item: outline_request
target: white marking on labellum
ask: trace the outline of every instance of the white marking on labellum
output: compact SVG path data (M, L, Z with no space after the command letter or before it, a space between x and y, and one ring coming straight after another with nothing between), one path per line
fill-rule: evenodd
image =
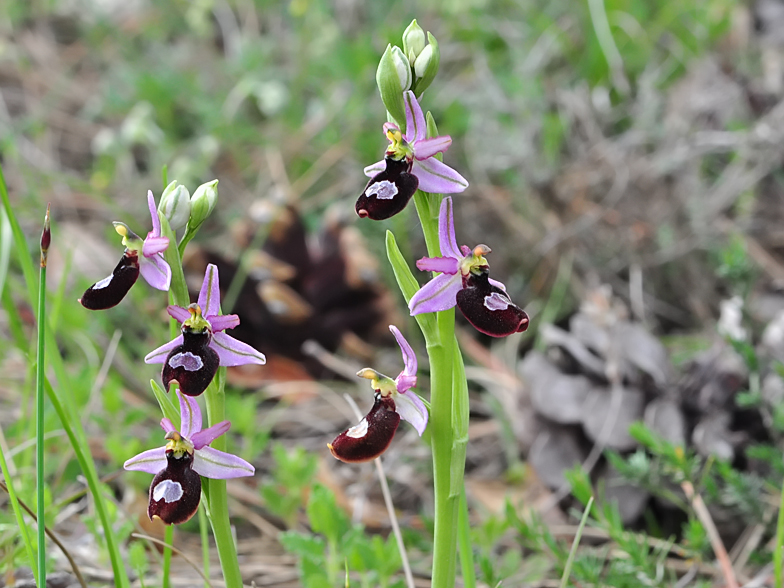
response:
M484 302L485 307L492 311L505 310L509 307L510 301L505 297L503 295L493 291L492 295L486 296L485 295Z
M102 289L108 286L111 282L114 276L113 275L105 278L101 280L94 285L92 289L97 290Z
M393 183L387 180L382 180L382 181L371 184L367 189L365 193L368 197L375 195L379 199L392 199L398 192L397 186Z
M358 439L365 437L368 431L368 423L366 418L364 418L358 424L350 428L345 434L349 437Z
M200 357L190 352L176 353L169 361L169 367L174 368L183 367L186 371L190 371L192 372L197 371L203 367L203 362Z
M172 480L163 480L157 484L153 490L153 500L158 501L162 499L167 503L172 503L181 499L184 493L183 489L180 483Z

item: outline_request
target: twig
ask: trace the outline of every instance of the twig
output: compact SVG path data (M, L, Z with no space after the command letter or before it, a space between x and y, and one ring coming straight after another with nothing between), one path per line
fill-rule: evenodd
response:
M728 588L739 588L732 565L732 564L716 527L709 512L700 495L695 493L693 485L688 481L684 481L681 486L688 499L690 500L695 513L707 532L711 544L717 559Z
M183 552L177 548L171 545L169 545L164 541L148 535L137 533L131 533L130 537L133 538L145 540L158 545L171 549L172 552L178 555L194 569L201 577L204 581L206 585L210 586L212 585L198 565Z
M53 543L55 543L69 562L73 572L81 586L84 588L88 588L86 583L74 559L73 558L54 532L44 525L44 531ZM37 523L37 518L33 510L20 499L18 499L19 504ZM4 482L0 482L0 488L8 494L8 489Z

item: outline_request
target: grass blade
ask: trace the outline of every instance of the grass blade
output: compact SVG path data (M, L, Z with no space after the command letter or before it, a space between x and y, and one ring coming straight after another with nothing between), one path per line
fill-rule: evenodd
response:
M569 554L560 583L560 588L567 588L569 578L583 530L585 526L595 497L591 496L585 508L579 525L573 541L572 547Z
M48 204L45 217L43 230L40 242L40 262L37 325L36 382L36 476L38 535L37 543L38 549L38 584L45 587L46 573L45 499L45 452L44 435L45 431L44 404L44 381L46 363L45 359L46 289L46 272L48 252L51 241L50 214L50 206Z

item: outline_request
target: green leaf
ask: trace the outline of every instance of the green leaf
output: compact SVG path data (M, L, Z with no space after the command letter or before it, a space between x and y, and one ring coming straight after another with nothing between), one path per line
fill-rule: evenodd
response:
M150 380L151 388L155 397L164 416L170 420L176 426L178 426L180 421L180 416L179 411L175 406L171 399L171 396L164 391L154 380Z
M463 358L457 340L453 344L453 372L452 376L453 388L453 398L452 421L453 436L450 471L450 495L459 496L463 489L463 483L468 437L469 409L469 398Z
M345 514L338 506L333 493L324 486L317 484L313 489L307 505L306 510L311 527L314 532L324 534L332 544L338 544L341 538L349 529L349 522Z
M408 265L402 255L397 245L395 237L391 231L387 231L386 236L386 244L387 256L396 278L399 287L407 304L411 298L419 289L419 284L413 275ZM422 313L415 316L421 330L427 341L434 341L437 337L437 327L435 314L431 313Z

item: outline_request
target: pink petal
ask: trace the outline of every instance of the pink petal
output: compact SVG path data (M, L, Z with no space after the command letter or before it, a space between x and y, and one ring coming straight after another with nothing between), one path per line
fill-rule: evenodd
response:
M142 277L154 288L168 292L171 281L171 270L168 264L159 253L149 258L143 256L139 258L139 267Z
M202 425L202 416L199 405L195 397L191 397L183 394L177 389L177 394L179 398L181 422L180 431L181 435L193 442L194 437L201 431Z
M169 239L166 237L152 236L152 231L144 240L142 248L142 252L145 257L149 258L166 250L169 244Z
M406 420L416 429L421 437L428 423L428 412L424 404L418 396L412 390L396 395L395 399L396 411L402 419Z
M137 471L141 471L152 474L156 474L167 467L167 462L165 452L165 447L161 447L148 450L137 455L126 461L123 466L125 470Z
M222 332L215 332L210 345L219 355L221 366L235 366L249 364L258 364L262 365L266 363L266 359L264 355L256 350L252 347Z
M163 429L165 433L169 433L177 430L174 426L170 419L164 417L164 418L161 419L160 424L161 428Z
M389 329L393 334L401 350L404 362L404 369L398 377L399 380L401 376L414 377L414 383L409 383L406 389L407 389L415 385L417 369L417 359L415 354L410 345L396 326L390 324ZM403 392L400 387L398 385L398 391ZM411 380L406 380L407 384Z
M456 306L456 295L462 288L462 277L459 273L454 275L445 274L441 274L433 279L416 292L409 302L410 312L411 316L426 312L436 312L445 310Z
M414 160L412 172L419 180L419 189L425 192L434 193L446 194L463 192L468 186L467 180L454 170L448 166L434 158L430 158L425 160Z
M229 315L208 316L206 318L210 324L214 333L228 329L234 328L240 324L240 320L237 314L233 314Z
M220 302L219 279L218 268L213 264L209 264L206 269L203 282L198 299L198 303L201 308L203 316L216 316L220 314Z
M455 233L453 213L453 205L451 197L445 197L442 201L439 216L439 242L442 255L455 258L457 261L467 254L461 251L457 244Z
M491 278L487 278L490 284L499 288L505 292L506 292L506 288L504 284L499 281L495 280Z
M426 136L426 122L421 108L413 92L411 90L404 92L403 96L405 104L407 130L404 137L407 142L412 143L422 141Z
M194 460L192 465L192 469L202 476L214 479L224 479L251 476L255 473L255 468L250 464L237 456L217 450L208 446L194 452Z
M383 124L383 129L384 137L386 138L388 137L387 133L391 130L399 130L399 128L396 124L389 122L387 122Z
M230 429L231 425L230 421L224 420L206 429L195 432L193 436L189 438L193 444L195 449L199 450L208 445L217 438L225 433Z
M185 308L178 306L172 305L168 305L167 310L168 314L182 324L186 320L190 318L190 312Z
M423 271L430 271L449 274L455 274L458 272L459 260L450 256L448 257L426 258L422 258L416 262L416 267Z
M164 363L166 358L171 350L178 346L183 344L183 336L179 334L176 338L151 352L144 358L145 363L151 364Z
M386 161L382 160L364 168L364 174L368 177L373 177L378 174L386 170Z
M154 197L152 191L148 189L147 198L148 202L148 206L151 216L153 231L152 229L151 234L155 237L161 236L161 229L160 220L158 216Z
M452 143L451 136L441 136L428 139L423 139L417 142L414 148L415 152L415 158L418 160L423 160L432 157L438 153L445 152Z

